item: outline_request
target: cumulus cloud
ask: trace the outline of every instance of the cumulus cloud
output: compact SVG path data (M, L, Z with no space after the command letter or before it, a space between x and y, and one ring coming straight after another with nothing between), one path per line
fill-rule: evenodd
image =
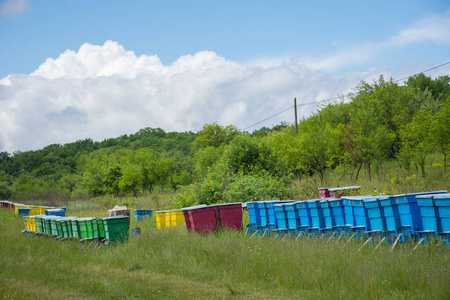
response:
M108 40L102 45L83 44L77 51L67 50L56 58L49 58L36 70L28 75L9 75L0 81L0 151L7 151L39 149L53 143L66 143L87 138L98 140L136 132L143 127L160 127L167 131L196 131L207 123L218 122L224 125L234 124L239 128L251 131L260 127L294 121L293 110L285 110L293 105L294 96L300 106L299 117L309 115L317 109L317 104L307 104L346 94L362 80L371 81L383 73L387 79L395 73L400 78L428 68L426 64L413 66L411 62L400 65L394 72L388 65L381 65L363 72L346 72L338 75L333 71L343 66L363 63L384 51L423 42L450 44L450 14L435 16L421 21L378 44L369 43L356 46L326 57L291 57L260 59L244 64L229 60L210 51L204 51L180 57L170 65L163 65L157 55L137 55L116 42ZM287 111L264 122L260 121L283 110ZM6 3L20 3L9 0L2 5L2 14ZM450 72L450 66L446 66L446 70L439 70Z
M31 7L30 2L29 0L10 0L6 1L0 5L0 14L3 18L7 19L11 19L21 14L25 11Z
M297 97L298 103L307 103L333 97L340 93L346 93L362 78L374 78L376 73L349 73L338 78L331 74L309 68L295 61L276 66L244 65L226 59L213 52L205 51L181 57L169 65L163 65L156 55L136 55L116 42L108 41L101 45L83 44L78 51L68 50L55 59L48 59L30 75L11 75L0 80L0 128L5 128L0 133L0 151L9 151L39 149L49 144L74 142L79 139L92 138L96 140L133 133L144 127L160 127L167 131L178 131L197 130L207 123L218 122L224 125L234 124L242 129L293 105L293 98ZM289 111L259 125L269 127L282 121L293 122L293 111ZM306 115L316 109L316 105L305 105L298 113ZM250 132L259 127L251 127Z

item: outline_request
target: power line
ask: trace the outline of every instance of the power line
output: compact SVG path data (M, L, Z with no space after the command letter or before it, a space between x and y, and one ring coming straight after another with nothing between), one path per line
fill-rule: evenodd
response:
M252 127L256 125L272 118L282 113L283 113L288 110L292 109L295 106L292 106L288 108L269 117L256 123L245 128L242 130L246 130L248 128Z
M439 65L423 71L394 81L396 83L398 82L420 74L428 72L446 65L450 64L450 61L444 63ZM253 124L244 128L243 130L250 128L268 120L289 110L295 107L291 105L291 107L279 112ZM344 98L349 96L349 94L342 96L323 100L312 102L307 103L297 104L297 107L314 104L318 104L318 103L337 100L341 98Z
M397 80L396 82L395 80L396 83L403 80L408 79L411 77L424 73L425 73L432 70L439 68L446 65L450 64L450 61L446 62L442 64L431 68L421 72L417 73L413 75L408 76Z

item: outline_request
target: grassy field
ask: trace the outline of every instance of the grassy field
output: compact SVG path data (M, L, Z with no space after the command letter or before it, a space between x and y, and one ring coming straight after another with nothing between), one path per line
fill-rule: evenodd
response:
M9 210L0 209L0 299L238 299L448 299L450 292L450 249L441 245L426 245L412 252L413 245L409 243L401 244L392 252L387 244L375 250L375 246L367 246L358 251L362 243L358 241L351 242L345 247L345 241L310 239L275 239L271 236L250 238L243 233L222 231L204 236L186 233L184 228L157 230L153 219L137 223L132 220L131 227L141 227L141 235L133 236L124 244L102 246L76 241L59 241L52 238L21 235L24 228L23 220ZM79 216L104 216L106 212L97 205L78 203L69 214Z

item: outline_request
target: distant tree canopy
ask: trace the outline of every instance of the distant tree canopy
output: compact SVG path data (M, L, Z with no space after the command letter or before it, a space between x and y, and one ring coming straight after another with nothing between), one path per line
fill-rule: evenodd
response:
M110 138L97 142L89 138L62 145L56 144L49 145L40 150L10 153L0 152L0 188L2 197L21 197L27 193L34 195L50 191L73 197L91 195L139 195L155 191L180 190L178 206L200 203L211 203L272 197L289 197L292 193L290 186L294 179L317 174L322 181L328 170L342 166L354 169L356 181L363 165L368 172L370 180L372 165L381 170L386 161L395 160L407 174L413 165L417 166L423 179L427 176L425 165L430 154L439 152L443 157L443 170L447 172L447 159L450 149L450 76L442 76L434 79L421 74L410 78L402 84L380 77L372 83L362 81L349 96L350 101L341 100L320 107L316 113L299 120L297 135L293 125L284 122L271 128L263 127L250 133L241 131L233 125L224 126L217 123L206 124L197 132L166 132L160 128L144 128L133 134Z

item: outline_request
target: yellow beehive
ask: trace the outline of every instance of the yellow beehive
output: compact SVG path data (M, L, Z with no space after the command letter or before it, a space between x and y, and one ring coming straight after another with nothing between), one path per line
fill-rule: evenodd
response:
M41 214L41 210L39 206L29 206L30 208L29 216L37 215Z
M41 206L40 209L40 213L38 214L45 215L45 210L51 209L52 207L45 206Z
M36 225L36 221L35 216L25 216L24 218L26 225L26 229L29 231L37 231Z
M169 228L171 227L171 211L165 211L165 221L166 225L165 226Z
M164 227L166 227L166 211L156 211L155 213L155 217L158 230Z
M169 213L171 213L171 226L178 226L179 224L183 224L184 226L184 216L182 211L180 210L173 210Z

